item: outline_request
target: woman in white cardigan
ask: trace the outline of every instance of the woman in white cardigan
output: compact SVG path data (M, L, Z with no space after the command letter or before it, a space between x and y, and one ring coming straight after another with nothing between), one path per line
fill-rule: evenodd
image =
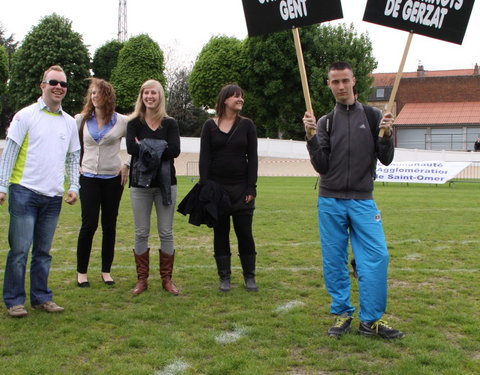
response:
M76 118L82 148L80 186L80 194L82 217L82 225L79 233L77 247L77 285L82 288L90 286L87 273L93 238L97 228L101 210L102 240L101 258L102 256L101 280L108 285L115 285L110 273L114 255L117 216L124 185L128 177L128 162L123 163L120 153L121 138L126 135L127 117L115 112L115 92L111 84L102 79L92 78L88 90L82 111Z

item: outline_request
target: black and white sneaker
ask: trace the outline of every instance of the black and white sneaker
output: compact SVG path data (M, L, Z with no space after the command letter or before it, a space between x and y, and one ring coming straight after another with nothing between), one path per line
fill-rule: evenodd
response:
M338 315L336 318L334 325L327 332L328 336L332 337L339 338L346 333L350 331L351 327L351 322L353 318L345 313L346 314Z
M370 323L366 322L360 322L360 327L359 325L358 333L365 336L377 336L386 339L393 339L402 338L404 335L404 333L389 326L386 321L382 320L378 320L378 321Z

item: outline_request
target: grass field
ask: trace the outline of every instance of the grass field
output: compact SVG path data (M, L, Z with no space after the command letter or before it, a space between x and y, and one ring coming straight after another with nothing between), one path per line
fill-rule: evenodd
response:
M272 178L259 178L257 206L254 227L258 256L257 282L260 289L259 293L247 293L243 288L239 257L233 257L233 289L228 293L220 293L212 253L212 234L210 228L189 226L187 218L175 213L176 255L174 281L181 290L181 296L173 297L162 290L158 269L158 252L152 253L149 291L133 298L130 291L135 282L134 258L132 254L133 222L128 191L124 194L118 226L117 250L112 275L118 283L112 288L101 283L99 265L99 235L95 240L89 275L91 289L78 288L75 281L76 243L80 220L80 205L64 206L54 243L50 285L54 292L54 300L67 310L57 315L32 310L27 299L28 317L16 320L0 313L0 374L100 374L179 375L206 374L271 375L389 374L393 375L440 374L480 374L480 209L480 184L461 184L436 186L393 184L376 186L375 197L381 211L390 252L389 297L386 320L406 333L405 339L389 342L357 336L354 331L339 340L328 338L325 333L333 321L329 313L329 297L324 288L317 226L315 178ZM2 284L7 251L8 210L4 205L0 210L0 280ZM179 177L179 201L194 184L186 177ZM357 283L352 279L352 301L358 305ZM158 249L159 240L153 235L151 249Z

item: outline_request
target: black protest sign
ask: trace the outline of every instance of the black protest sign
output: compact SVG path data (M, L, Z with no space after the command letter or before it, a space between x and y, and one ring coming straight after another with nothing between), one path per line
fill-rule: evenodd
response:
M473 6L475 0L368 0L363 20L389 27L415 33L458 44L461 44L466 30Z
M249 36L256 36L288 29L310 25L336 19L342 18L343 16L340 0L242 0L247 26Z

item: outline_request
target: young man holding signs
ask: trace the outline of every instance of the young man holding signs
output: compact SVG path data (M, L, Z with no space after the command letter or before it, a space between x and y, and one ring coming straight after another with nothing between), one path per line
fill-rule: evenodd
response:
M401 338L403 333L390 327L382 318L386 308L387 296L387 270L389 257L380 215L372 196L376 162L377 158L385 165L391 164L394 154L392 132L393 116L389 112L382 117L380 110L363 105L356 101L353 88L356 82L351 65L343 61L330 65L327 83L337 102L333 114L321 117L317 125L315 118L307 112L303 119L307 137L307 145L312 165L321 176L318 203L318 215L321 240L324 277L326 288L332 298L330 310L336 317L335 323L328 331L328 336L339 337L349 331L355 308L350 304L350 281L347 267L348 261L348 240L350 239L356 262L360 294L360 324L358 333L368 336L379 336L386 339ZM375 134L372 134L368 118L375 118ZM376 136L381 127L385 132L383 137Z

